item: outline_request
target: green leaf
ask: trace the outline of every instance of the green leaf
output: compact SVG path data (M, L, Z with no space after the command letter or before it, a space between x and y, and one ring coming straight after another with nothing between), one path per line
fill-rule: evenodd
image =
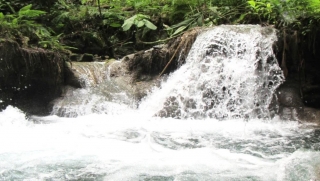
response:
M187 27L188 26L182 26L178 28L171 36L173 36L178 34L185 30Z
M15 16L11 14L7 14L9 15L5 15L5 18L12 19L10 18L15 18Z
M197 20L197 24L198 26L202 26L203 24L203 17L204 16L200 15Z
M218 7L214 6L215 7L209 7L208 9L215 13L218 13Z
M15 25L19 24L18 23L18 18L16 18L12 20L12 24Z
M19 16L23 16L31 18L40 16L41 15L46 14L46 13L45 11L37 10L27 10L25 11L19 11Z
M131 17L124 21L135 21L136 18L137 20L138 16L139 15L135 15Z
M143 37L147 36L145 35L151 30L149 28L145 27L144 29L143 27L142 36Z
M268 2L266 7L269 9L271 9L271 4L269 3Z
M4 16L2 12L0 12L0 19L4 19Z
M256 2L252 0L251 1L247 1L251 7L255 8L256 6Z
M138 28L139 28L145 25L144 21L138 21L136 25Z
M126 31L130 29L134 22L132 21L125 21L123 25L122 26L123 31Z
M196 18L201 15L200 11L199 13L197 13L191 16L191 17Z
M137 17L137 15L135 15L125 20L122 26L123 31L125 31L129 30L134 23Z
M149 21L145 19L143 19L144 23L146 27L152 30L156 30L157 28L154 24Z
M116 28L122 27L121 26L121 24L119 23L111 23L110 26Z
M163 23L163 25L165 28L165 30L171 30L173 29L169 26Z
M18 13L19 16L25 16L31 18L39 16L46 13L45 11L37 10L31 10L32 4L30 4L26 6L21 8Z
M171 26L171 29L173 29L183 26L187 26L193 22L195 20L191 18L192 19L187 19L177 24ZM168 30L170 30L169 28Z
M26 6L21 8L19 11L19 13L23 11L26 11L31 9L32 5L33 4L30 4Z
M240 22L244 19L247 14L241 14L241 17L240 15L239 19L236 20L236 22Z
M137 18L141 20L142 19L150 19L150 16L142 14L137 14L136 17Z

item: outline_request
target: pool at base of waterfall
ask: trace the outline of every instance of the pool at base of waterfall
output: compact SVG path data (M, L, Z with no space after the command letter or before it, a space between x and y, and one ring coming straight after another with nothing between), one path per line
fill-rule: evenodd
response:
M245 121L236 119L232 120L220 121L213 119L197 120L193 119L151 118L134 112L123 115L92 114L75 118L64 118L56 116L26 118L24 114L16 108L10 106L0 113L0 180L96 180L119 181L126 180L159 181L227 180L244 181L262 180L269 181L299 181L320 180L320 132L310 124L300 124L296 122L284 122L275 118L269 121L256 119Z

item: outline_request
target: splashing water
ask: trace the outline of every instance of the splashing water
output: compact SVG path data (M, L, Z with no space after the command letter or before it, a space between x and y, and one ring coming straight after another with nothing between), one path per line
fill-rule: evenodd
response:
M136 109L131 108L128 103L114 102L113 98L104 98L94 86L68 92L68 101L57 101L57 105L72 101L73 98L84 99L83 103L68 104L64 108L67 113L77 112L77 115L66 117L51 116L41 117L32 116L28 118L19 110L11 106L0 113L0 180L105 180L120 181L124 180L157 181L225 180L244 181L291 181L320 180L320 132L311 124L302 124L295 122L283 122L276 116L270 119L258 119L268 117L270 113L269 105L272 101L272 93L283 80L271 49L272 43L276 39L274 30L257 26L221 26L205 32L199 36L185 64L168 78L159 89L155 89ZM248 121L243 121L244 114L248 115ZM165 116L158 118L155 114ZM118 97L120 92L116 91ZM80 111L76 112L77 107Z
M152 102L159 102L163 104L158 104L159 115L167 117L186 118L197 118L206 117L222 119L239 118L243 117L250 118L270 118L270 112L269 106L272 101L275 89L283 82L283 76L272 49L274 43L277 39L275 30L271 28L263 28L259 26L249 25L244 26L220 26L203 33L199 35L190 52L184 65L170 77L170 78L157 93L153 95L145 105L148 107Z
M55 100L53 109L52 114L67 117L75 117L84 115L97 113L112 114L118 114L128 110L133 102L132 97L128 91L124 91L124 88L122 87L110 78L110 71L108 67L103 63L92 62L94 63L75 64L73 67L79 74L80 82L84 88L82 89L76 89L72 87L65 87L65 95L63 98Z
M60 118L56 116L33 118L34 122L27 121L18 109L10 108L0 113L1 123L7 122L7 125L0 124L0 180L129 180L175 180L179 181L188 180L267 180L307 180L316 179L320 163L320 146L319 133L313 129L301 126L294 122L282 122L276 119L268 122L260 120L252 119L248 122L237 120L220 121L211 119L205 120L178 120L170 118L148 119L142 116L129 114L120 116L92 114L75 118Z

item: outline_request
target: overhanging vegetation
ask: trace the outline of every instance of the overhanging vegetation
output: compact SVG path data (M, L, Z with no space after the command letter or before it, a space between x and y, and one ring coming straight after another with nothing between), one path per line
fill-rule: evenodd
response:
M0 35L1 39L9 38L14 39L24 46L33 46L60 51L80 53L86 52L99 55L114 57L118 54L124 54L121 49L125 47L132 47L132 51L146 48L148 44L155 44L179 35L190 28L201 26L213 26L221 24L250 24L273 25L277 28L283 30L297 31L297 35L305 39L305 44L314 52L317 41L316 36L319 32L320 12L320 0L314 0L197 0L101 0L52 0L48 1L34 0L13 0L9 2L0 0Z

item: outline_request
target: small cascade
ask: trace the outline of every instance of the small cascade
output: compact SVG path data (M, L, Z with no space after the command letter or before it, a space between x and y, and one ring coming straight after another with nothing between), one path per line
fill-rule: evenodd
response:
M74 70L74 73L77 75L74 75L78 80L80 83L82 87L93 87L103 82L103 80L109 77L106 64L102 62L72 62L74 63L70 64L70 68Z
M66 117L74 117L96 113L101 114L118 114L129 108L133 100L133 96L128 88L122 85L110 78L110 67L104 63L94 62L95 63L89 62L91 63L79 63L72 65L73 69L83 88L79 89L76 89L72 87L66 87L64 95L62 98L55 100L53 109L52 114L61 116Z
M285 80L272 49L274 43L277 39L276 30L270 27L261 27L257 25L240 25L238 26L219 26L206 31L198 36L196 41L190 51L185 64L168 78L167 82L163 83L161 88L148 97L144 103L139 108L143 110L149 109L151 104L155 105L151 108L157 111L157 115L163 117L186 118L215 118L219 119L242 118L267 118L274 113L269 107L274 98L274 92L279 85ZM276 109L276 105L272 106Z

